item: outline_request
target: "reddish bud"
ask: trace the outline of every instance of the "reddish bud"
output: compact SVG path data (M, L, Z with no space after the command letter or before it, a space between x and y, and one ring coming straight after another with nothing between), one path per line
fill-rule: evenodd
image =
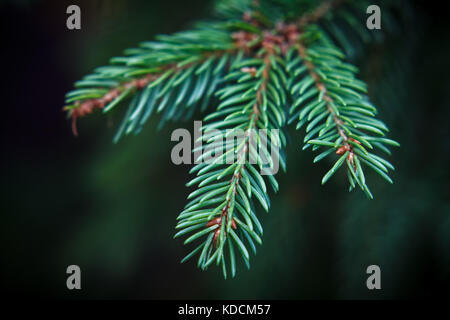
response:
M285 24L281 21L280 21L276 23L276 30L280 32L284 30L285 30Z
M296 40L297 42L297 40L300 35L298 32L290 32L287 34L287 38L290 43L294 43Z
M103 99L105 98L99 98L101 99L97 99L96 102L96 107L100 108L104 108L104 107L106 103L107 102Z
M244 67L240 69L242 70L241 71L246 73L250 73L254 78L256 75L257 69L254 67Z
M115 97L116 99L119 93L117 89L113 89L104 96L104 101L105 99L106 103L108 103L115 99Z
M336 154L340 155L344 154L347 150L348 147L346 146L342 146L338 148L336 152Z
M232 34L232 39L239 40L245 39L245 32L241 31L237 32L236 32Z
M347 157L348 160L351 164L353 161L354 156L353 152L350 152Z
M83 102L80 107L79 109L81 114L79 115L83 116L87 114L93 113L92 112L95 105L94 101L92 100L88 100L84 102Z
M221 218L219 217L214 219L213 219L208 222L207 221L206 227L209 227L214 225L222 223L221 222Z
M252 13L247 11L247 12L244 13L243 18L244 21L249 22L252 20Z
M217 248L217 240L220 234L220 227L218 227L215 231L214 233L213 242L215 248Z
M237 226L234 219L232 219L231 224L231 228L235 230L237 229Z
M140 88L144 88L147 84L147 80L145 79L139 79L137 83L137 88L142 89Z
M291 24L293 23L286 25L285 29L284 29L286 33L294 32L298 32L298 28L296 24Z

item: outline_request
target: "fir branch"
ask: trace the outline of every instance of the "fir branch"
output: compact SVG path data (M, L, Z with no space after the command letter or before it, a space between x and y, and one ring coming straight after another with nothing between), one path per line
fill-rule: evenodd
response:
M216 120L204 126L206 138L209 143L202 149L205 153L213 147L222 149L222 142L218 146L216 141L231 136L241 128L245 131L236 144L227 142L220 156L210 163L199 163L190 172L197 172L197 176L187 185L198 184L198 189L187 198L195 197L180 215L177 228L181 229L175 236L185 235L191 231L198 231L184 242L189 242L198 235L206 236L207 240L200 245L202 249L198 261L198 266L205 270L213 261L222 265L223 274L226 278L227 270L225 256L227 251L232 275L234 277L236 270L234 246L238 248L245 264L249 267L249 246L256 252L253 240L261 244L262 227L256 215L252 199L254 195L267 212L270 206L265 179L257 170L264 171L262 157L269 149L261 145L262 136L255 129L260 128L264 129L281 128L284 122L282 118L283 107L275 103L275 98L267 87L274 85L273 81L283 83L283 81L273 68L280 68L273 56L273 47L266 45L262 57L250 57L236 63L234 68L238 69L230 74L231 83L218 93L223 98L217 112L209 116L206 120L220 116L224 120ZM270 148L279 148L281 143L270 134L267 138ZM268 176L268 180L275 192L279 186L273 176ZM235 162L224 164L227 157L236 154ZM226 122L233 124L228 132L223 131ZM211 135L207 134L220 126L222 130ZM196 249L185 258L191 258ZM227 182L225 177L232 175Z
M124 56L111 59L111 65L99 68L74 85L78 88L66 94L66 109L72 118L72 129L76 136L76 120L96 110L111 111L124 101L131 99L123 121L115 137L116 142L123 134L138 133L153 113L162 113L160 125L169 120L189 119L198 106L202 112L210 105L216 106L215 111L206 115L202 138L205 144L193 150L197 163L190 172L197 175L186 186L197 186L188 197L190 201L179 215L175 237L187 236L185 243L197 242L197 246L181 261L186 261L198 254L197 265L204 270L214 263L221 266L225 278L230 270L235 277L237 265L235 249L239 252L245 264L250 267L250 251L256 252L255 242L261 244L263 229L256 212L255 198L267 212L270 206L267 184L277 193L279 186L273 174L263 174L279 165L286 170L284 150L286 139L283 130L287 122L297 121L297 129L306 126L303 149L321 150L313 162L329 157L337 157L332 167L323 177L322 183L326 183L341 167L345 167L351 190L357 185L372 199L371 193L366 183L365 168L369 167L388 182L393 183L387 171L395 169L389 162L376 153L377 149L390 154L388 146L399 146L397 142L384 137L388 130L385 124L376 118L377 109L368 101L366 84L356 77L357 68L346 62L360 45L373 37L358 22L354 15L364 13L361 9L366 2L358 1L329 0L320 2L305 0L222 0L217 7L221 17L216 21L200 24L193 30L159 37L157 42L143 42L139 48L127 50ZM233 136L238 139L237 143L226 139ZM357 34L348 36L344 29Z
M349 139L342 127L343 121L339 117L336 112L333 108L334 100L330 97L326 87L318 74L315 70L314 64L309 60L306 52L307 50L303 44L299 42L298 47L298 54L301 59L303 59L305 65L310 76L313 80L316 87L319 91L319 95L321 95L321 98L319 98L319 101L324 101L327 111L329 112L338 132L343 141L343 150L348 151L352 150L352 148L348 142ZM342 154L341 150L340 148L338 154Z
M159 103L158 113L164 110L169 101L169 95L173 98L178 94L178 98L189 89L186 83L191 84L199 96L211 86L215 86L221 81L220 77L227 60L238 48L239 44L234 41L224 25L199 24L198 29L188 32L183 32L170 36L159 36L160 42L143 42L140 48L127 50L127 56L111 59L111 66L103 67L96 69L95 73L76 83L77 89L70 92L66 95L67 106L64 108L72 119L73 134L77 135L76 120L100 108L106 113L131 96L142 95L130 105L128 115L134 115L133 119L127 118L123 121L131 123L132 129L124 130L129 132L136 127L136 111L140 111L141 116L146 114L140 126L148 119L155 105ZM180 112L174 108L180 103L173 103L169 113L167 110L163 121L170 117L181 118ZM216 72L208 72L212 69L204 66L217 66ZM189 106L200 99L191 99ZM121 132L117 132L116 139L120 138ZM156 98L148 101L143 101L152 97ZM210 97L213 92L213 88L209 92ZM122 128L127 127L123 123ZM203 107L207 105L206 100ZM134 108L139 110L130 110Z
M153 74L148 74L146 76L126 82L108 91L102 96L99 98L95 98L83 100L82 99L78 100L72 105L64 107L64 111L69 111L69 115L72 119L72 131L75 136L78 136L77 125L76 127L77 118L80 118L92 113L95 109L103 109L107 105L111 108L113 102L125 97L125 95L131 94L135 90L139 90L148 85L148 83L157 79L159 75Z
M333 152L340 156L331 169L325 175L322 180L322 184L326 183L342 164L347 163L347 173L351 190L357 185L371 198L373 197L366 183L365 176L361 163L369 167L389 182L393 183L387 171L395 168L386 160L369 151L376 148L389 153L387 145L400 146L397 142L383 137L388 130L382 122L374 118L377 111L375 107L366 100L363 95L367 92L365 84L353 76L357 69L353 66L342 61L344 54L323 37L321 29L311 28L305 39L297 45L297 56L289 63L293 78L300 76L300 80L291 87L291 93L297 95L290 111L294 115L291 119L298 118L297 130L307 123L304 150L313 144L313 151L322 148L327 149L315 158L314 162L319 161ZM309 36L310 41L309 48L304 45Z

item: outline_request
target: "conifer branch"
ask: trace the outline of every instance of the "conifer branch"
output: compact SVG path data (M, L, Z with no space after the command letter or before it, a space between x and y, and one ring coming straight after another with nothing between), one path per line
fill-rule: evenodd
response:
M219 157L210 162L197 164L190 172L197 172L197 176L188 185L198 184L198 189L187 198L195 197L186 207L179 217L177 237L198 229L197 233L188 237L185 243L202 236L206 236L207 240L189 254L183 262L199 252L198 266L205 270L213 261L221 265L225 278L227 274L226 260L225 256L229 256L229 263L233 278L236 271L234 247L237 247L245 263L249 267L249 252L246 243L256 252L254 241L261 244L262 227L256 215L252 198L256 197L266 212L270 206L265 179L262 175L265 159L273 167L272 159L264 158L270 147L271 151L281 146L276 135L269 133L266 138L254 129L281 128L283 124L282 108L274 104L273 90L268 92L273 80L283 82L272 68L280 68L273 56L273 48L266 43L261 57L258 55L245 58L235 64L229 77L231 84L218 92L223 102L218 106L218 111L205 118L206 121L220 117L224 120L217 120L204 126L206 139L208 143L203 149L202 157L210 152L212 147L221 151ZM218 140L235 135L241 128L244 134L237 134L238 140L234 145L234 141L216 144ZM268 175L267 179L274 191L278 191L278 185L273 175ZM224 163L230 155L236 155L236 160ZM262 139L267 139L268 145L262 145ZM227 132L222 129L232 124ZM282 154L282 150L276 149L277 155ZM221 131L211 132L220 127ZM281 139L284 146L284 135ZM228 181L225 177L231 175Z
M114 141L131 132L138 133L153 113L162 113L161 121L189 119L198 108L204 112L209 105L216 109L205 116L201 144L193 150L197 164L189 171L196 175L186 186L197 186L188 196L189 202L178 216L175 237L186 236L184 244L197 243L195 248L181 261L186 261L198 254L197 265L204 270L214 263L221 266L225 278L229 272L234 277L237 269L236 249L247 267L250 267L250 251L256 252L255 242L261 244L263 229L256 210L256 201L267 212L270 206L268 184L276 193L279 187L274 175L279 167L286 171L285 147L286 141L284 130L287 124L297 121L297 130L306 125L303 149L321 150L313 162L336 157L333 167L322 178L323 185L345 164L350 190L358 186L372 199L372 194L367 186L365 169L370 168L387 181L393 183L387 172L395 167L375 152L380 151L390 154L389 146L400 146L397 142L384 137L388 127L375 117L377 110L369 101L365 82L356 78L357 68L347 62L361 45L373 38L354 15L363 13L364 1L327 0L318 3L308 0L285 1L281 0L223 0L218 3L219 16L216 21L199 24L194 30L159 37L157 42L143 42L139 48L127 50L124 57L112 58L110 66L102 67L75 84L77 88L67 94L65 109L72 118L72 129L76 136L76 120L96 110L110 111L127 99L131 100ZM346 30L358 35L347 36Z
M66 96L66 105L64 109L72 119L72 125L73 133L77 136L76 119L92 113L95 109L102 109L106 114L120 103L130 97L140 95L130 106L127 116L133 116L132 119L125 117L124 122L129 124L127 134L137 126L137 120L141 114L140 128L152 113L152 107L160 101L159 113L168 105L169 97L179 93L177 101L163 119L171 117L180 118L174 109L182 100L181 94L186 94L190 84L199 94L207 91L208 85L217 86L221 80L221 74L229 59L238 48L239 44L235 42L222 25L214 26L205 24L199 26L198 30L176 34L172 36L160 36L161 42L148 42L142 43L140 48L127 50L127 56L111 59L112 66L98 68L95 73L86 77L75 84L79 89L69 92ZM213 72L204 66L215 66L218 68ZM199 97L190 101L189 106L194 104ZM119 139L122 133L120 129L115 139ZM213 89L212 87L207 96L211 96ZM198 44L199 40L208 42ZM193 86L196 79L197 87ZM204 101L203 108L208 104ZM121 127L126 130L125 125Z
M307 69L310 77L314 80L314 83L317 88L322 96L322 99L325 103L326 108L331 115L331 117L338 132L343 141L343 148L347 151L352 150L352 148L348 142L349 138L341 126L344 122L341 120L332 106L334 101L330 96L325 85L321 80L319 75L314 71L315 67L312 62L308 60L305 46L301 42L298 45L298 53L300 58L302 58ZM338 154L342 154L341 149L340 148ZM349 152L352 153L352 151Z
M323 37L323 31L315 27L310 29L305 33L305 37L297 46L297 57L293 59L289 66L293 77L301 76L301 80L291 87L291 94L299 93L289 112L296 114L290 119L298 118L297 129L307 124L304 150L313 144L313 151L322 148L326 149L314 159L315 163L334 152L340 157L322 179L322 184L326 183L337 171L344 161L347 165L347 173L351 190L357 185L371 198L373 197L366 183L365 175L361 164L365 164L376 172L388 182L393 183L388 174L388 169L395 169L388 161L374 154L371 150L378 148L385 152L390 153L386 145L399 146L397 142L383 137L388 130L385 124L374 118L377 110L363 95L367 92L365 83L355 78L354 73L358 70L353 66L343 62L344 54ZM309 48L304 45L306 41L310 41Z

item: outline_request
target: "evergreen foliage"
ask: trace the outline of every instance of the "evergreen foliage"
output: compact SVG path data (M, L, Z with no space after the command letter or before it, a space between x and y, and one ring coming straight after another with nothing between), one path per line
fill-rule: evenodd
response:
M220 150L222 155L211 162L203 162L194 166L190 172L196 175L186 186L197 186L188 196L189 202L178 217L176 237L185 236L185 244L196 243L193 249L182 261L198 256L197 265L204 270L214 263L221 266L225 277L230 273L235 276L238 257L242 258L246 266L250 268L250 251L256 252L256 243L262 244L263 227L258 217L258 205L268 212L270 206L269 189L277 192L279 187L276 178L272 174L261 175L267 165L273 169L270 156L264 157L271 150L278 150L277 156L282 170L286 169L284 150L286 143L285 127L293 123L305 132L303 149L311 148L316 153L313 163L326 158L332 160L330 170L321 178L324 185L337 171L345 171L349 182L349 189L360 188L369 198L373 197L365 178L366 169L372 170L392 184L388 171L395 169L382 155L390 155L389 147L400 145L386 136L388 127L376 117L377 109L369 100L365 83L356 77L358 69L348 61L363 52L365 43L380 40L383 36L379 31L371 32L365 27L367 2L363 1L264 0L259 1L224 0L217 2L217 20L199 23L193 30L157 37L157 41L142 42L138 48L128 49L123 57L112 58L110 65L96 69L94 73L75 83L76 89L67 94L65 108L72 119L73 131L77 135L76 120L98 109L105 113L111 112L128 100L128 108L114 140L118 141L124 135L138 133L152 114L161 113L161 126L167 121L190 119L196 110L209 111L205 117L202 138L205 144L193 151L203 151L198 161ZM236 143L223 142L224 137L235 134L242 129L246 134ZM231 163L224 160L231 155L236 159ZM389 12L383 18L389 26ZM270 129L278 129L279 134L272 134ZM268 135L262 133L255 129L265 129Z

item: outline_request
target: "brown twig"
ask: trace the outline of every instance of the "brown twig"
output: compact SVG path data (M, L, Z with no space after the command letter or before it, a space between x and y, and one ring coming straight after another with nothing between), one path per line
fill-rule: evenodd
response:
M130 89L134 89L138 90L144 88L147 84L156 79L159 76L155 74L149 74L141 78L135 79L128 82L121 84L121 86L115 88L109 91L102 97L94 99L89 99L82 102L79 101L75 102L76 107L70 109L67 107L62 108L65 111L69 111L72 119L72 131L75 136L79 135L78 134L76 123L78 118L83 117L87 115L92 113L95 109L103 109L106 105L110 103L114 100L124 91Z

